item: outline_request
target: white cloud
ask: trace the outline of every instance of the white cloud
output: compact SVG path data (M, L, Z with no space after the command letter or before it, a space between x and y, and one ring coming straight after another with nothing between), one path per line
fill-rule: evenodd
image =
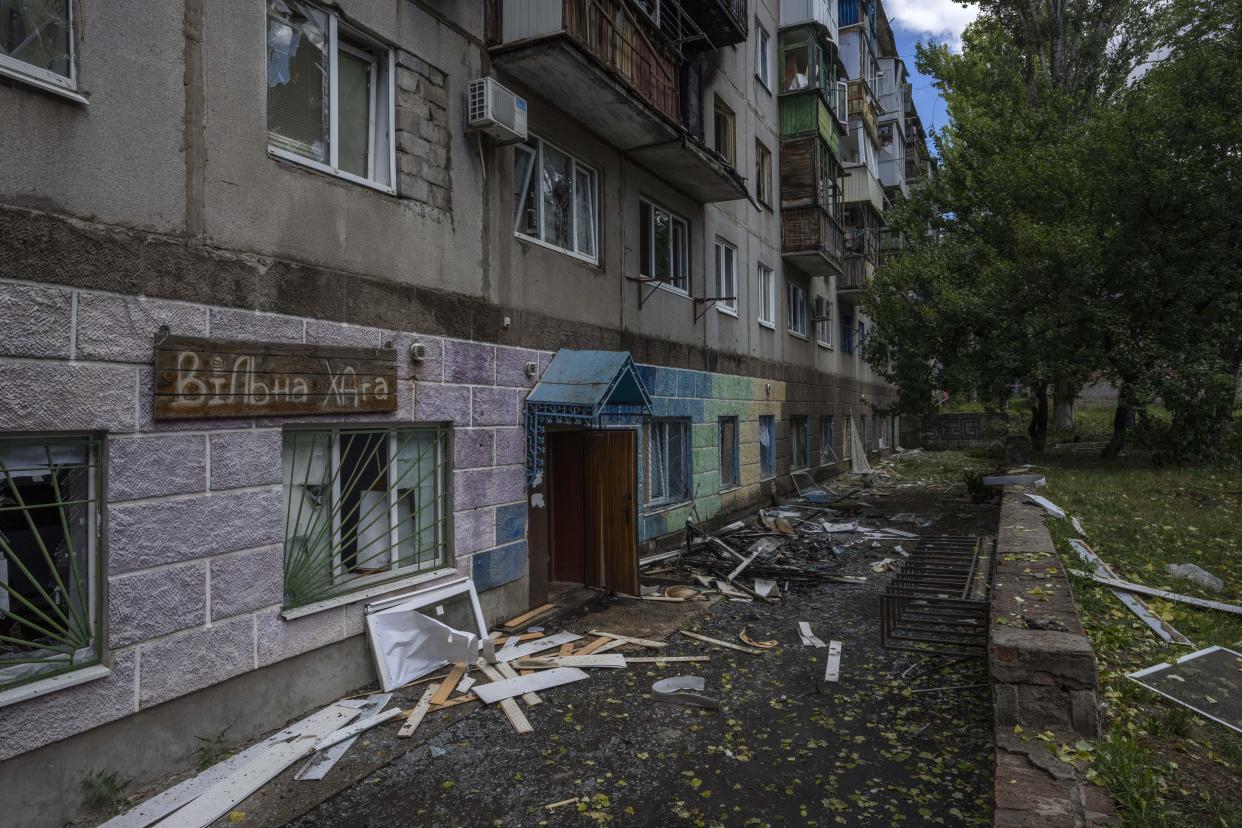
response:
M902 28L914 35L936 39L942 42L948 42L954 50L959 47L962 31L979 13L979 6L973 3L965 5L954 0L886 0L885 10L890 17L893 26Z

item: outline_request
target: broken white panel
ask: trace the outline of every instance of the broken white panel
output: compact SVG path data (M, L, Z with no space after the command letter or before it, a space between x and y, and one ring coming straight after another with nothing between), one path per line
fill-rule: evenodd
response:
M1049 514L1056 518L1063 519L1067 516L1066 512L1046 498L1042 496L1031 493L1025 493L1025 498L1029 501L1044 508Z
M1167 642L1188 646L1194 646L1192 642L1166 621L1154 615L1141 599L1137 595L1114 588L1113 594L1160 637ZM1084 543L1077 539L1072 539L1068 542L1083 561L1094 566L1096 575L1108 578L1117 578L1116 573Z
M1084 527L1076 516L1071 516L1070 518L1071 524L1077 533L1085 537L1089 534L1086 532Z
M838 682L842 647L842 643L835 640L829 641L829 651L828 655L825 675L824 679L828 682Z
M352 739L362 732L406 713L400 708L392 708L381 713L357 721L323 737L315 744L314 749L318 751L325 750L344 741Z
M539 691L588 678L588 674L580 669L572 667L560 667L549 670L545 670L523 676L477 685L474 691L477 696L486 703L491 704L528 693Z
M869 474L874 471L869 463L857 429L853 428L853 422L852 418L846 421L851 445L851 472L858 474Z
M297 773L294 778L301 781L312 780L322 780L336 763L354 743L357 736L341 742L323 751L315 753ZM367 718L378 713L391 701L392 693L374 694L363 701L364 705L360 707L360 713L363 718Z
M832 523L825 520L820 521L827 533L852 533L858 531L858 525L856 521L852 522Z
M1242 732L1242 654L1220 646L1214 646L1183 656L1170 663L1166 662L1129 674L1128 678L1181 705L1238 733Z
M917 539L919 536L915 533L913 533L902 530L890 528L883 528L876 530L877 532L907 539Z
M511 646L505 646L496 652L495 659L497 663L504 663L571 642L581 640L582 636L568 632L562 632L554 635Z
M477 679L471 675L466 675L457 683L456 692L461 693L465 693L476 683Z
M625 655L618 653L610 653L606 654L592 653L593 654L581 655L555 656L546 659L557 666L566 667L591 668L624 668L626 664Z
M1041 487L1045 485L1046 481L1043 475L1033 474L1020 474L1014 475L998 475L986 476L982 478L982 484L988 486L1023 485L1033 485L1036 487Z
M411 602L369 614L365 619L382 689L391 691L451 663L471 663L478 651L478 638L473 634L454 629L419 612L419 604Z
M826 646L824 642L814 635L810 627L809 622L798 621L798 629L803 645L819 648L822 648Z
M762 597L768 597L776 588L776 582L771 580L756 578L754 589L755 593Z

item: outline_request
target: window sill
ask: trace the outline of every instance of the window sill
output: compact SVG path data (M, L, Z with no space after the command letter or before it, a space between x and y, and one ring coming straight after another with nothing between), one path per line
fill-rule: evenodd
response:
M816 344L820 347L826 350L833 350L833 346L830 343L818 340L816 340Z
M396 189L356 175L334 168L330 166L279 148L268 145L267 149L270 156L278 160L302 167L390 195L396 195Z
M112 674L112 669L102 664L96 664L90 666L44 679L38 680L0 692L0 708L100 679Z
M67 85L38 77L16 68L4 62L0 62L0 75L23 83L82 105L89 105L89 100Z
M646 284L654 284L659 289L681 298L688 299L692 298L688 291L677 287L667 282L660 281L653 283L650 282ZM641 276L645 279L651 277Z
M643 513L644 517L672 510L679 507L685 506L691 502L689 498L685 498L675 501L662 501L653 503L649 503Z
M734 308L729 307L717 304L715 309L720 313L735 319L738 319L738 311Z
M397 590L403 589L437 579L457 575L457 570L451 566L388 580L370 587L361 589L299 607L283 609L280 614L282 619L288 621L370 598Z
M515 231L514 236L517 241L555 252L587 264L598 267L598 258L593 258L571 251L565 249L519 232Z
M776 331L776 326L774 322L759 319L758 322L759 326L765 328L769 330Z
M718 490L717 494L722 494L742 488L740 483L724 486Z
M796 338L805 342L809 342L808 336L797 332L792 330L787 330L787 333L792 337Z

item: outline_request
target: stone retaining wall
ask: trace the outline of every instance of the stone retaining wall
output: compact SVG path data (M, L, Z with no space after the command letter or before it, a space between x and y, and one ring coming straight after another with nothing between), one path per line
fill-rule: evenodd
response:
M1005 489L1000 518L989 637L989 662L994 700L996 736L995 825L1003 828L1019 826L1090 826L1116 823L1116 815L1108 793L1084 778L1083 769L1057 759L1055 747L1099 736L1098 677L1094 653L1078 615L1062 563L1045 523L1043 510L1022 498L1025 487L1010 486ZM1034 738L1050 730L1052 742Z

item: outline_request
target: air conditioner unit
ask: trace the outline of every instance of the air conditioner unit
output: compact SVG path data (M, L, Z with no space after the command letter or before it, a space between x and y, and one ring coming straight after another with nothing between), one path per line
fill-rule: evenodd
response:
M490 77L483 77L469 81L468 128L478 130L503 143L523 142L527 137L527 102Z
M812 312L812 321L816 322L827 321L829 318L829 305L824 296L815 296L813 300Z

